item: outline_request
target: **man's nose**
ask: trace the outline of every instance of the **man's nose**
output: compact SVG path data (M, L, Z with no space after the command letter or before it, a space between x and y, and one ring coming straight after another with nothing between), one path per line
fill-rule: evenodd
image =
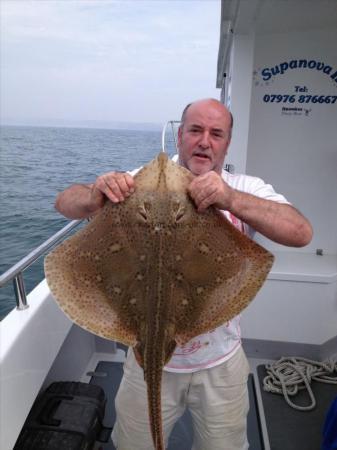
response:
M202 133L200 143L199 141L199 145L203 148L208 148L210 145L210 137L208 132L206 131Z

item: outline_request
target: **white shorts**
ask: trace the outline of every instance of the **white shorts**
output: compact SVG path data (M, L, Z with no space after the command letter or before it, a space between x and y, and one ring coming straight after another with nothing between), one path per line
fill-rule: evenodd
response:
M193 373L175 373L163 371L162 388L162 407L163 429L165 440L167 446L169 436L176 422L182 415L187 406L193 419L194 442L192 450L248 450L248 444L246 430L246 422L249 405L247 382L249 367L247 359L241 346L230 359L215 367L198 371ZM144 381L143 371L135 360L133 350L129 349L127 359L124 365L124 375L115 401L117 417L112 436L114 444L118 450L154 450L149 426L146 385Z

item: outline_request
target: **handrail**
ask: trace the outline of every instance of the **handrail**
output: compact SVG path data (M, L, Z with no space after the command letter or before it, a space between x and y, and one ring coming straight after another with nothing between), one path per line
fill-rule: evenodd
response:
M166 151L165 146L165 140L166 130L169 125L171 125L172 132L174 140L176 151L178 151L178 149L176 137L174 129L174 124L180 124L181 122L182 121L175 120L171 120L167 122L166 122L163 128L162 135L162 151L164 152Z
M0 288L2 287L10 281L13 280L16 299L18 309L25 309L28 307L22 273L26 269L38 259L48 250L58 242L73 229L79 225L84 220L82 219L72 221L41 244L0 276Z

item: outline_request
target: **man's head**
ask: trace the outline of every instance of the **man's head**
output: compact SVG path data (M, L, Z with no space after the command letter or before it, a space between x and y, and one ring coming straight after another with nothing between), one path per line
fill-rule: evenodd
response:
M232 115L222 103L214 99L207 99L194 102L190 104L184 109L178 133L179 163L183 166L189 169L193 174L198 175L203 174L211 170L221 173L224 161L230 141L233 122Z

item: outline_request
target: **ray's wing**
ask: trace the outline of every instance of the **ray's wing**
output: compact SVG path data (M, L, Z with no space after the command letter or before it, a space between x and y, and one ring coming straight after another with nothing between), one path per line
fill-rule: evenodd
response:
M177 233L171 265L175 303L176 342L181 346L193 337L206 332L226 322L242 311L255 296L262 285L273 263L273 255L237 230L219 211L209 208L205 214L195 213L188 227L184 227Z
M78 325L96 334L105 338L122 342L128 345L135 345L142 317L140 302L136 302L135 291L140 298L145 295L142 285L138 285L138 273L143 270L142 266L147 263L145 255L144 245L145 239L140 238L145 230L139 230L134 221L133 210L128 205L128 200L122 204L114 205L108 202L97 216L83 229L65 241L48 255L45 260L45 275L51 291L63 311ZM139 243L144 247L140 250Z

